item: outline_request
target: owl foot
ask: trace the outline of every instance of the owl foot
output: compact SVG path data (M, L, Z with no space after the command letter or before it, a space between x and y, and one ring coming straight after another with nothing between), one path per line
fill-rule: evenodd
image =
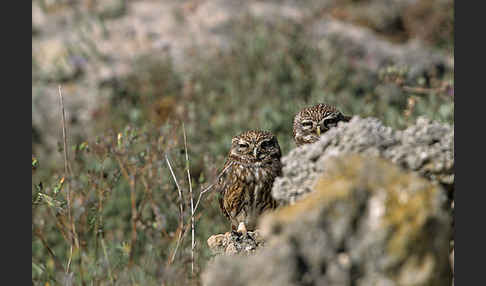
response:
M247 233L246 224L245 226L244 222L240 222L238 226L237 232L243 235L246 235Z

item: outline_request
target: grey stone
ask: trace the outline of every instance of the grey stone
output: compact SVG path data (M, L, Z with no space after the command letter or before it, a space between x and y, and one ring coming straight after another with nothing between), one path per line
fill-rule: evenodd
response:
M300 147L293 150L287 155L282 158L283 168L283 176L276 179L272 191L273 196L283 204L292 203L311 191L311 187L317 176L324 172L327 166L326 162L331 158L342 154L355 153L378 156L388 159L403 168L414 171L428 179L441 183L447 190L452 191L454 182L454 130L452 126L431 121L422 117L418 118L415 124L404 130L392 130L376 118L363 118L356 116L348 123L340 122L338 126L323 134L318 142Z
M253 256L217 256L207 267L202 276L203 285L326 285L451 285L451 274L449 255L450 215L443 207L446 198L439 184L427 180L412 172L407 172L386 160L367 155L344 155L327 160L327 172L320 174L316 183L310 186L313 192L295 204L286 206L263 217L258 226L267 244Z
M250 255L255 253L259 249L264 246L264 242L261 236L257 230L255 231L249 231L245 234L239 234L232 232L227 232L224 234L219 234L213 235L208 238L207 242L210 249L213 254L218 255L234 255L238 254L243 255Z

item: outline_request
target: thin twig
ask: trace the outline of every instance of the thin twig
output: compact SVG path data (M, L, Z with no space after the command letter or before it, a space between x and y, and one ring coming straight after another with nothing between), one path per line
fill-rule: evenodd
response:
M232 162L229 164L223 169L216 179L215 182L200 192L198 199L194 208L194 211L195 213L200 202L202 195L207 192L211 190L211 189L219 180L221 176L225 173L228 168L232 166L233 162Z
M175 249L174 250L171 256L169 261L169 265L173 263L176 254L180 244L182 240L183 234L185 232L183 228L184 227L179 226L179 234Z
M68 172L68 161L69 163L68 157L67 142L65 118L65 111L63 102L63 98L61 90L61 86L58 87L59 92L60 102L62 118L62 131L63 135L64 159L64 165L65 173L67 176Z
M194 252L195 242L194 238L195 234L194 215L194 207L193 198L192 183L190 173L188 154L187 143L185 128L184 123L183 124L183 128L184 142L185 150L186 168L189 185L190 200L191 206L191 259L191 272L193 276L194 274Z
M166 152L165 157L166 161L168 165L170 172L176 185L178 191L180 206L179 204L180 209L180 213L181 217L181 219L184 211L183 202L183 198L182 191L178 183L176 178L169 160L168 157L167 153Z
M101 230L99 226L103 226L103 192L102 187L96 186L98 190L98 208L97 210L99 219L96 219L94 230L94 232L96 243L98 240L98 236L100 239L102 248L108 271L108 275L110 279L111 284L114 285L114 279L113 279L111 267L107 252L105 243L104 238L104 233L102 229ZM104 164L100 164L102 165L102 169L100 173L101 177L104 172ZM96 245L96 259L98 258L97 251L98 253L97 247Z
M71 214L71 201L70 182L69 184L70 178L70 173L71 169L69 165L68 153L67 144L66 127L65 112L62 93L61 90L61 85L58 88L60 100L60 104L62 117L62 124L64 160L64 164L65 176L68 180L67 187L67 199L68 219L71 226L70 235L70 253L67 264L66 269L66 273L69 273L70 266L73 254L73 240L75 243L78 247L78 242L75 233L75 226Z
M106 247L103 236L101 234L101 244L104 255L107 265L108 270L108 274L110 279L111 284L114 285L114 280L112 274L110 263L108 257L107 250L106 252Z
M169 265L173 262L179 246L183 237L186 231L183 226L183 204L182 191L178 183L169 160L166 152L165 157L166 161L173 179L175 183L179 193L180 207L179 205L180 213L180 227L179 236L177 242L176 247L169 261ZM215 182L200 192L198 199L194 207L193 208L193 202L191 199L191 212L192 218L196 212L198 206L202 197L202 195L211 190L214 185L218 182L220 178L233 163L229 163L221 172L216 179ZM190 178L190 173L187 177ZM191 183L190 186L192 189ZM194 246L194 242L193 244L192 246ZM187 145L186 148L187 150Z
M419 87L407 86L403 85L402 88L403 90L407 92L414 93L422 95L426 95L434 93L440 94L446 91L448 86L447 85L443 85L438 87L432 88Z
M62 269L64 272L65 270L62 264L61 264L56 256L52 250L48 245L46 240L40 229L35 228L34 234L39 238L44 246L47 250L49 254L52 258L54 261L56 267Z
M184 228L183 216L184 212L183 201L182 191L178 183L169 160L166 152L165 157L166 161L173 179L176 185L178 191L179 199L179 227L180 231L179 232L179 236L176 245L176 247L169 261L170 265L174 260L176 254L181 241Z

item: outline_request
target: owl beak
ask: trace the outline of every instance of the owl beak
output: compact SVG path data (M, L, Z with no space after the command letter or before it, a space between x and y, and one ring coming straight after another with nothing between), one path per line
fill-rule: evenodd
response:
M320 126L317 126L317 135L320 136L321 134L321 130Z
M254 152L253 153L255 158L259 158L257 157L258 153L258 148L254 148Z

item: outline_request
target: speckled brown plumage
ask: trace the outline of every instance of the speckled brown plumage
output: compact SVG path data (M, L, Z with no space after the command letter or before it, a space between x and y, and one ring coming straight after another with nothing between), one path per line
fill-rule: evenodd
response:
M319 138L319 136L327 131L331 128L337 126L339 121L348 122L352 117L344 115L335 107L331 105L321 103L313 106L302 109L294 118L293 125L293 135L296 145L299 146L316 142Z
M228 167L225 172L221 175L216 187L219 194L219 201L220 207L224 215L230 220L232 229L235 231L242 222L248 230L255 230L257 218L264 212L276 208L277 204L271 194L272 186L275 178L281 175L282 166L280 161L281 155L281 151L276 137L268 131L252 130L243 133L237 136L233 137L230 151L223 170Z

